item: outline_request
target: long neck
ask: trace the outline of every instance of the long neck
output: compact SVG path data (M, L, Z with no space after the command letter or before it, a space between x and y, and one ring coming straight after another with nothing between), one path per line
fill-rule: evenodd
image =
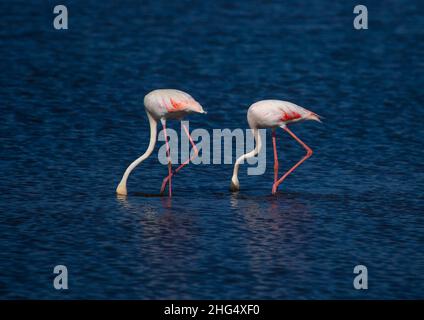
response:
M236 192L239 188L238 173L240 164L246 159L256 156L260 151L262 147L262 143L258 128L252 128L252 132L256 143L255 148L251 151L241 156L237 159L234 167L231 185L231 189Z
M130 164L126 170L116 190L118 194L126 195L127 191L126 186L127 180L130 174L134 169L138 165L150 156L154 149L156 143L157 131L157 122L147 110L146 111L150 126L150 141L147 149L144 154Z

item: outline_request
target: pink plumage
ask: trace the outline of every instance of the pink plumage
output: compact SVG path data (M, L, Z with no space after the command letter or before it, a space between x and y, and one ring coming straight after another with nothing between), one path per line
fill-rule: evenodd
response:
M303 162L312 155L312 150L302 141L288 128L288 124L305 120L311 120L320 122L320 116L313 112L290 102L278 100L262 100L251 105L248 110L247 117L249 125L253 132L256 142L255 149L247 153L238 158L235 164L231 180L230 191L239 191L238 169L240 165L245 159L256 156L260 152L262 145L260 136L257 129L261 129L272 128L272 138L274 153L274 181L272 189L272 194L276 193L278 187L286 177L296 169ZM276 145L276 134L275 129L279 127L283 129L300 144L304 147L307 152L303 158L280 178L278 180L278 161Z
M250 126L258 128L267 128L284 127L286 124L303 120L311 120L320 121L319 116L315 113L293 103L279 100L262 100L251 105L248 111L247 117Z
M174 89L157 89L147 94L144 99L144 104L147 111L156 119L176 119L181 118L191 113L206 113L203 108L192 96L185 92Z
M172 195L172 177L193 159L197 155L198 151L190 135L187 127L183 123L182 126L189 139L194 151L194 157L191 157L174 170L172 168L168 138L166 131L166 121L169 119L181 119L185 116L191 113L206 113L201 105L191 96L187 93L179 90L171 89L157 89L147 94L144 99L145 108L150 126L150 140L149 145L145 153L131 163L127 168L116 190L117 194L127 196L127 180L133 169L150 156L154 149L156 143L157 129L157 122L160 121L163 127L167 151L168 165L168 176L163 179L160 193L163 194L167 184L170 198Z

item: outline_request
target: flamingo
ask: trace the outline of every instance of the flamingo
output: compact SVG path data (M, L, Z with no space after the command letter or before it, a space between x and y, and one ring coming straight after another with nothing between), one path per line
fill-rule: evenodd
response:
M149 92L144 98L144 104L150 126L150 141L147 149L144 154L131 163L126 170L116 190L117 195L127 195L127 179L134 168L150 156L156 144L157 128L157 122L160 121L162 123L166 145L166 151L168 162L168 176L163 179L160 193L163 194L168 182L169 184L168 189L169 197L172 197L172 177L197 156L198 150L192 139L186 126L182 124L183 128L189 139L194 151L193 155L179 166L176 170L172 171L172 164L170 154L170 149L166 129L166 121L169 119L175 119L180 120L185 116L191 113L197 113L206 114L201 105L188 94L182 91L173 89L159 89Z
M291 173L301 164L312 155L313 151L288 128L288 124L305 120L311 120L321 122L320 117L315 113L290 102L278 100L262 100L251 105L248 110L247 117L249 125L252 130L256 144L253 150L239 157L236 161L231 180L230 191L234 192L240 189L238 177L238 172L240 164L243 160L256 156L261 150L262 144L258 129L272 128L272 138L274 154L274 181L272 189L272 194L276 193L278 187L287 177ZM276 134L275 129L279 127L282 128L302 146L307 151L306 155L289 170L278 180L278 161L276 145Z

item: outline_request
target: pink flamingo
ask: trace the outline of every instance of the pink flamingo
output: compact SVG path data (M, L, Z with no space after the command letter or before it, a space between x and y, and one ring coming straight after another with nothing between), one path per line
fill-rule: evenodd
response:
M130 164L126 170L116 190L117 194L122 195L127 195L127 179L134 168L151 155L156 144L157 128L157 123L160 119L164 131L166 146L166 151L168 162L168 176L164 178L161 188L162 195L168 182L169 184L168 190L170 198L172 195L172 177L186 165L197 156L198 151L192 139L186 126L182 124L185 132L187 135L194 150L193 156L180 165L175 171L172 171L172 164L170 154L170 149L166 129L166 120L171 119L181 120L185 116L191 113L206 113L201 105L188 94L182 91L171 89L158 89L147 94L144 99L145 108L150 126L150 141L147 149L144 154Z
M258 129L272 128L272 138L274 153L274 181L272 189L272 194L276 193L278 187L288 175L292 172L302 163L312 155L312 150L303 142L288 128L288 124L304 120L312 120L320 122L320 116L304 108L289 102L278 100L262 100L251 105L248 110L247 116L248 122L254 136L256 142L255 149L241 156L236 160L230 186L230 191L237 191L240 189L238 177L238 172L240 164L244 159L250 158L255 156L260 152L262 145ZM278 180L278 166L279 168L276 146L276 134L275 130L278 126L283 129L288 133L299 143L305 148L307 152L305 156Z

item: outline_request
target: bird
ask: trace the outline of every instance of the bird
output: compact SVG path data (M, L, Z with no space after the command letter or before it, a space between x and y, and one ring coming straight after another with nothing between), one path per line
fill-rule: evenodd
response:
M253 150L239 157L235 163L230 186L230 191L234 192L239 191L240 187L238 176L239 165L246 159L256 156L260 151L262 147L261 137L259 133L259 129L272 128L272 138L274 154L274 181L272 191L273 196L277 191L278 187L287 177L291 173L301 164L312 155L313 151L287 127L293 123L308 120L321 122L322 117L315 113L293 103L287 101L277 100L261 100L251 105L248 110L247 115L248 124L252 130L256 144ZM277 127L283 129L303 147L306 151L306 155L282 176L278 180L278 170L279 166L278 162L276 142L276 131Z
M147 149L145 153L131 163L124 173L121 180L116 189L117 194L123 196L127 196L127 181L129 176L136 166L137 166L151 155L155 147L157 135L157 125L160 120L163 127L166 145L166 153L168 161L168 175L163 180L160 192L162 195L168 183L168 195L172 198L172 177L198 155L198 150L191 137L188 128L182 123L183 128L189 139L194 151L193 155L189 158L173 171L167 134L166 131L166 124L167 120L180 120L189 114L193 113L206 114L202 106L191 96L187 93L176 89L155 89L144 96L144 104L150 127L150 141Z

